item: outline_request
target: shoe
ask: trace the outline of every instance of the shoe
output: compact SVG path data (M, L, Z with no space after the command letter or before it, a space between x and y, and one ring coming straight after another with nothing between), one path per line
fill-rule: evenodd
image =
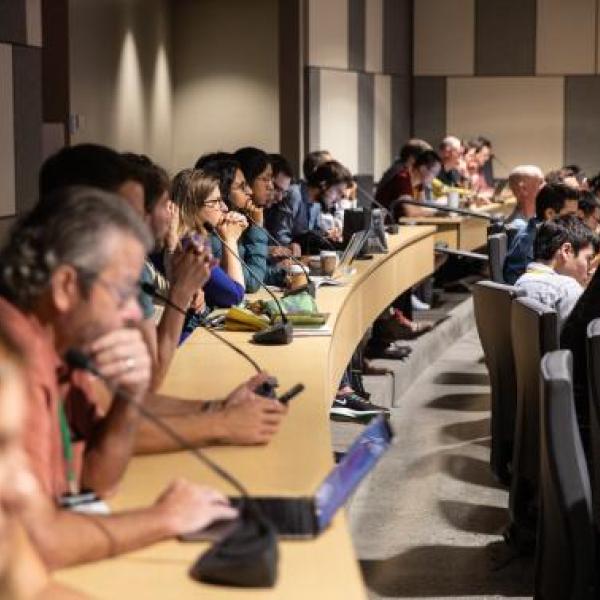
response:
M369 359L381 359L404 360L409 356L412 351L411 346L400 345L394 342L383 341L378 339L371 339L365 350L365 357Z
M353 393L340 396L336 397L330 410L330 418L335 421L343 421L366 422L382 414L389 418L390 409L376 405Z
M431 305L426 303L418 298L415 294L411 294L411 303L413 310L420 311L424 311L429 310L431 309Z

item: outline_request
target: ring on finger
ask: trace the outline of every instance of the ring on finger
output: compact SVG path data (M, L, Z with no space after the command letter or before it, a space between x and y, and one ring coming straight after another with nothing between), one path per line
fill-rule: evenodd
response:
M130 357L126 359L125 364L127 370L131 370L134 369L135 365L135 358L131 357Z

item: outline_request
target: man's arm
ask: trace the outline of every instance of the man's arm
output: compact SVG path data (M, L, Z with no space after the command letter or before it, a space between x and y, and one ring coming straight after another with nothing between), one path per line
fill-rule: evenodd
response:
M176 536L202 529L215 520L233 518L237 514L223 495L212 489L199 486L184 480L177 480L170 484L153 505L146 508L107 515L92 515L56 509L46 497L39 495L23 512L23 523L42 559L51 570L111 557L146 546Z
M204 446L210 444L229 444L246 445L265 444L275 435L287 410L285 406L275 400L256 395L253 391L268 375L261 374L240 385L223 402L203 402L182 400L155 394L146 400L145 406L158 416L193 446ZM140 422L134 453L144 454L166 452L180 450L180 446L160 430L152 422Z

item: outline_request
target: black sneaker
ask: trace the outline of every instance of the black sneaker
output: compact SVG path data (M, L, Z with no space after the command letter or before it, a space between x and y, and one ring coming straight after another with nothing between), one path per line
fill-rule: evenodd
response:
M355 394L348 394L340 397L336 397L330 410L330 419L337 421L349 421L368 422L373 418L382 414L389 418L390 409L376 405L369 401Z

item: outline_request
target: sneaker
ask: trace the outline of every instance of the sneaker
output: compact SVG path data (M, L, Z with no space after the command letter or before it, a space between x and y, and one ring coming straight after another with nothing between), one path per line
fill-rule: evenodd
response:
M330 419L337 421L349 421L368 422L373 418L382 414L389 417L390 409L376 405L369 401L355 394L348 394L336 397L330 410Z
M430 310L431 306L420 299L414 294L412 294L411 297L411 303L413 310L419 311L423 311Z

